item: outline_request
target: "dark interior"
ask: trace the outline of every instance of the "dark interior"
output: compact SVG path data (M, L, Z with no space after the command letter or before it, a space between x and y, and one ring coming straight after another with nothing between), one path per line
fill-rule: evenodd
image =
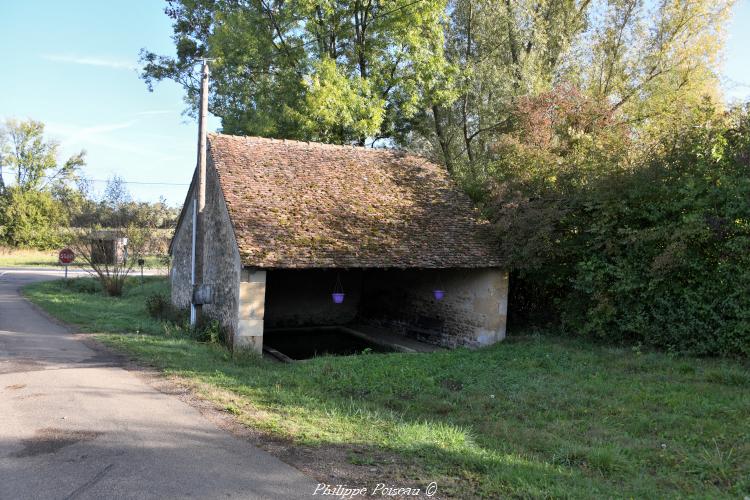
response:
M317 356L332 355L348 355L359 354L367 351L378 352L393 352L393 349L371 342L356 336L340 328L331 328L321 329L313 327L311 328L281 329L272 329L264 333L264 345L272 348L295 360L309 359Z
M437 303L432 290L442 287L442 279L449 270L399 269L363 269L343 270L321 269L291 270L269 270L266 280L265 323L264 343L297 360L321 352L332 354L349 354L369 348L379 352L370 345L361 345L362 340L343 331L327 331L318 328L346 325L367 325L380 327L391 332L430 342L435 341L441 333L448 311L446 302ZM344 292L344 302L335 303L332 296L334 292Z

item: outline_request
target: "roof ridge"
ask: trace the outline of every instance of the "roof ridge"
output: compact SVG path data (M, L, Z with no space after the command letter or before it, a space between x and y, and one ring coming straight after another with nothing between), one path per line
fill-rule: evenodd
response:
M243 140L246 142L255 142L280 143L294 145L304 145L324 149L338 149L347 150L345 149L357 150L368 153L382 153L402 155L425 159L427 161L433 163L428 159L400 148L375 148L364 146L348 144L342 145L325 143L316 141L303 141L291 139L281 139L257 136L247 136L221 133L217 132L209 132L208 136L222 137Z

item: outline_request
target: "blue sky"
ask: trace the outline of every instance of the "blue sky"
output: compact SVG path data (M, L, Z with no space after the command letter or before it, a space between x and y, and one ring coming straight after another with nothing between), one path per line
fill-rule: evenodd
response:
M3 56L0 83L0 118L32 118L45 122L49 134L60 141L63 154L70 154L84 148L88 153L85 176L103 181L116 174L131 182L168 182L182 185L159 185L129 184L133 198L140 200L157 200L163 194L171 204L181 204L195 164L197 127L191 119L181 114L185 107L182 90L172 82L157 83L154 93L148 92L144 82L138 78L136 68L139 50L144 47L161 54L173 54L170 21L163 12L164 2L156 0L96 1L72 0L23 1L1 0L0 5L0 52ZM750 0L740 0L730 27L723 76L725 94L729 100L746 99L750 96L750 66L747 55L750 48ZM213 117L208 124L211 131L219 128L219 121ZM104 184L97 181L93 187L101 189Z

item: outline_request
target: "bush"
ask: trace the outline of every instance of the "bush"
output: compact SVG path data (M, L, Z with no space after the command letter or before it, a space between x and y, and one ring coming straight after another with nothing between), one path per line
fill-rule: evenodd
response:
M161 293L157 293L148 296L145 301L146 310L151 317L155 319L180 325L185 323L187 319L187 312L178 308L173 305L168 297Z
M205 320L195 326L191 327L189 331L192 338L199 342L212 343L217 344L222 343L226 343L227 337L225 330L217 320Z
M509 322L560 321L566 332L595 337L612 343L639 342L676 352L703 355L750 355L750 152L750 116L747 108L720 115L709 106L697 111L688 124L643 153L596 154L596 150L615 152L616 134L592 129L574 136L562 136L538 146L519 136L498 145L503 157L490 167L485 207L497 231L501 251L515 269L511 283Z
M44 250L58 248L65 242L60 228L66 225L66 217L63 205L53 197L49 191L25 190L16 186L11 186L4 191L0 197L0 241L10 246L32 248Z
M592 216L584 235L578 240L581 245L571 278L573 291L563 303L563 318L570 328L609 340L638 340L673 351L704 355L750 355L750 200L750 159L748 115L740 112L728 123L724 119L708 122L701 127L683 131L672 149L635 171L611 176L591 191L587 204Z
M218 321L206 318L201 321L198 325L188 325L187 311L178 308L173 305L167 296L160 293L156 293L147 297L145 303L146 309L149 315L153 318L165 322L165 331L169 336L172 332L179 333L185 333L193 339L199 342L212 343L226 343L227 339L227 332Z
M153 294L147 297L145 301L146 309L149 315L150 316L155 319L161 319L167 307L171 304L164 294L156 293L158 294Z

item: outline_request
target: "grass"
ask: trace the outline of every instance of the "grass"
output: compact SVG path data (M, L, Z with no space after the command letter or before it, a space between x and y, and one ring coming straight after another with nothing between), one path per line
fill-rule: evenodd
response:
M58 266L58 250L43 251L42 250L4 247L0 246L0 267L54 267ZM162 269L167 267L161 260L160 256L154 255L144 256L144 268L149 269ZM133 267L134 272L138 271L138 266ZM77 267L73 263L72 268Z
M157 293L168 293L165 289L165 278L161 277L145 276L142 288L139 277L128 277L121 297L117 298L105 296L98 282L90 278L72 278L67 281L63 280L38 282L24 289L24 294L55 317L74 325L82 332L103 332L161 334L165 331L162 323L148 316L145 306L145 297Z
M538 336L519 338L473 352L465 349L425 354L370 354L346 357L326 357L285 365L249 357L234 357L221 346L197 343L181 335L164 335L164 328L146 317L142 299L151 292L167 292L165 280L153 277L141 290L132 281L123 299L111 299L67 288L59 282L37 283L24 289L30 299L59 318L98 333L101 341L187 381L249 425L312 448L330 446L350 448L350 463L378 467L387 455L403 461L412 480L437 481L441 491L458 497L675 498L742 498L750 494L750 376L746 361L670 357L661 353L600 346L568 339Z
M33 249L20 249L5 247L0 247L0 267L13 266L55 266L58 262L57 252L53 251L44 251Z

